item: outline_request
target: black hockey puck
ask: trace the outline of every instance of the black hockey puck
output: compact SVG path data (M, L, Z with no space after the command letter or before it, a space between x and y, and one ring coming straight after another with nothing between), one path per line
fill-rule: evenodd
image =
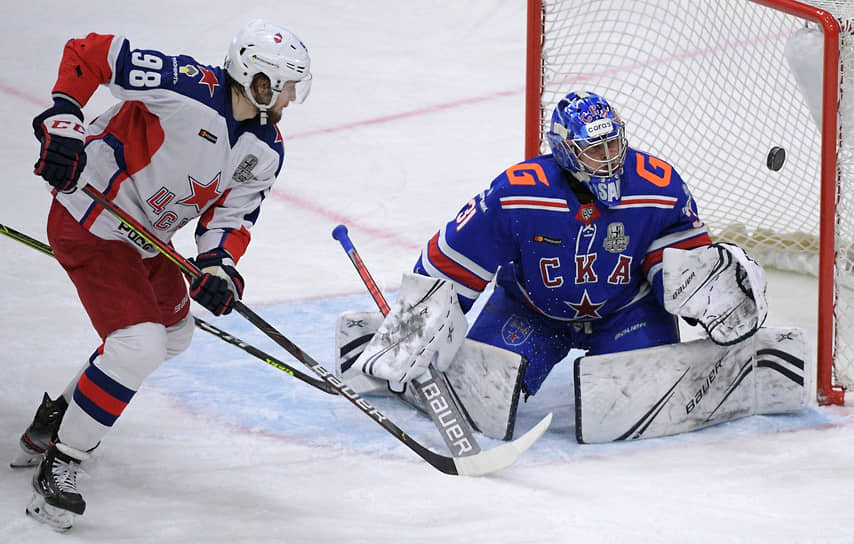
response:
M773 146L770 150L767 156L766 165L769 170L778 171L782 168L786 158L786 153L784 148L777 146Z

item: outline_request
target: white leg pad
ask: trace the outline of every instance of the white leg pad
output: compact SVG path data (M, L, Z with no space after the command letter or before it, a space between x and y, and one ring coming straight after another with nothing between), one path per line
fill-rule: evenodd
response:
M355 363L358 358L382 323L384 319L383 315L378 311L348 311L340 314L336 323L335 346L336 360L334 369L336 376L342 379L359 395L388 392L387 381L374 378L363 373Z
M751 338L731 346L718 346L708 339L612 354L578 358L575 363L576 436L580 443L597 443L672 435L690 431L749 415L798 411L804 408L809 397L811 369L806 332L800 329L762 328Z
M516 417L516 411L527 362L521 355L477 341L466 339L445 375L460 404L478 431L491 438L506 440L512 439Z

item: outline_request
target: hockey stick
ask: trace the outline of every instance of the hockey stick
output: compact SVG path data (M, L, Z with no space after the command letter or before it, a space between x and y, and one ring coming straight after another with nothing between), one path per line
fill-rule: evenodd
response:
M475 440L467 419L461 413L457 404L451 398L451 394L444 379L431 364L430 369L430 379L418 386L418 392L425 404L429 407L429 411L434 422L440 430L451 452L458 443L453 442L454 434L447 432L450 427L446 423L444 417L438 417L432 402L438 400L438 396L432 397L429 403L425 397L423 388L434 383L438 390L433 393L445 395L441 406L447 406L461 423L462 429L466 437L477 450L474 454L469 453L464 457L456 457L457 460L466 459L487 455L494 451L507 446L516 445L517 457L532 445L543 434L550 424L552 417L552 413L547 414L537 425L517 440L503 445L491 450L481 451ZM333 229L332 236L341 244L366 286L369 292L383 315L387 315L390 309L388 304L349 237L347 228L343 225L339 225ZM538 434L533 434L536 429Z
M197 327L217 337L226 342L238 347L243 350L268 364L326 393L333 395L338 395L337 389L326 382L310 376L277 359L257 348L203 320L201 318L194 316L195 323Z
M463 415L444 378L431 363L428 368L428 377L414 380L412 385L440 433L450 451L457 457L477 454L481 449L474 436L472 428L467 417ZM346 253L384 317L390 312L390 306L360 256L349 236L345 225L339 225L332 230L332 237L338 241Z
M49 245L7 226L0 224L0 232L5 235L41 252L52 257L55 255Z
M431 451L413 439L373 406L274 328L241 302L236 300L234 309L326 382L333 386L340 394L370 417L397 439L438 470L446 474L475 476L487 474L509 466L544 433L551 421L551 414L517 440L469 457L459 458L448 457ZM197 278L200 274L199 269L170 246L151 233L135 219L90 185L86 185L81 190L137 234L155 247L187 274Z
M240 348L264 362L297 378L327 393L337 395L337 390L325 382L307 375L280 361L259 349L224 331L198 317L194 316L195 326L227 342ZM0 223L0 232L49 256L56 257L49 245Z

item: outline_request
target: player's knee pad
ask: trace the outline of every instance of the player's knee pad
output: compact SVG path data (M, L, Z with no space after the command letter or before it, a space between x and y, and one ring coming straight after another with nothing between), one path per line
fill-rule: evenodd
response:
M178 323L167 328L166 329L167 336L166 347L167 352L166 359L170 359L184 352L190 346L195 326L193 317L188 314L185 318Z
M125 387L136 391L144 379L166 359L167 351L167 335L166 328L161 324L149 322L143 322L112 332L105 340L102 354L95 363L100 370Z

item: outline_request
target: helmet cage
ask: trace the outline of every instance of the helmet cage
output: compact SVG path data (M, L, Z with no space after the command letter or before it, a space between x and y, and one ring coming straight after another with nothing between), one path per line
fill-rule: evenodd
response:
M592 191L601 202L608 206L616 205L621 199L621 176L627 150L627 142L625 134L625 124L606 101L594 93L570 93L559 102L552 115L551 130L546 134L555 160Z
M606 177L615 177L621 172L627 149L624 124L622 124L614 131L610 131L609 135L603 138L578 138L569 140L572 151L576 157L581 168L591 176Z

